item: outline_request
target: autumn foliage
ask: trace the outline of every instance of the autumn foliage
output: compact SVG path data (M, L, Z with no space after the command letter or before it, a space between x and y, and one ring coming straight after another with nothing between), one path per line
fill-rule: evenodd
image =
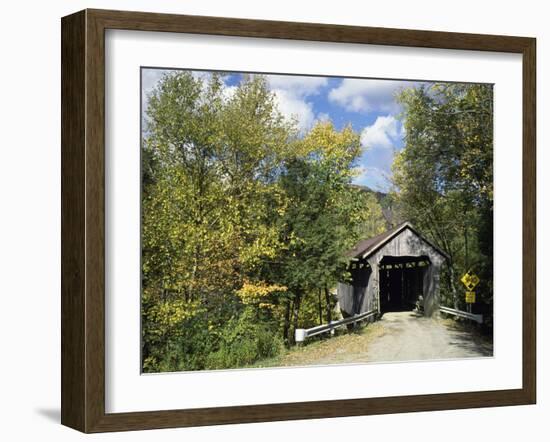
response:
M360 149L359 135L349 127L338 132L330 122L319 122L307 134L299 133L296 124L282 117L263 76L246 76L232 95L227 94L221 75L197 77L188 72L174 72L165 75L148 98L142 145L142 350L144 372L153 372L240 367L277 354L284 345L292 345L294 328L314 326L335 306L329 297L319 298L319 293L332 289L338 280L346 279L346 253L360 237L381 231L384 227L381 209L373 196L350 186Z

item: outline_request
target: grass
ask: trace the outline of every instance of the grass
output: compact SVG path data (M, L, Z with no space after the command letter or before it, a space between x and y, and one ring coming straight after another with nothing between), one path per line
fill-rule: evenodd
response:
M374 322L362 327L355 331L350 332L346 331L338 331L336 335L329 338L326 333L321 339L313 340L302 345L296 346L289 349L285 349L282 353L275 357L259 361L246 368L258 368L300 366L323 365L355 362L349 358L355 359L365 355L369 343L374 339L383 335L383 327L378 323Z

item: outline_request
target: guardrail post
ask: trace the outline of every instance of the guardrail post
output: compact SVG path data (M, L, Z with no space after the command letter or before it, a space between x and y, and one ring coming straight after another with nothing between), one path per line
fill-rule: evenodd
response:
M306 330L304 329L296 329L295 332L295 342L298 344L303 343L306 337Z
M374 310L355 315L354 316L334 321L330 321L330 323L317 326L307 329L295 329L295 344L302 344L307 339L313 336L320 335L318 334L329 332L331 336L335 334L335 329L347 325L353 325L372 316L376 317L378 311Z

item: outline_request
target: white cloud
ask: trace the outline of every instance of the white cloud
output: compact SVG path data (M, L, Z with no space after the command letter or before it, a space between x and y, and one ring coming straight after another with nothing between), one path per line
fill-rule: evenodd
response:
M311 127L315 121L315 117L312 104L307 102L288 91L280 89L273 90L279 111L288 119L295 119L297 122L298 128L301 132L305 131Z
M154 88L161 77L168 71L160 69L142 69L141 73L142 77L142 92L150 92Z
M195 80L201 80L206 81L211 77L212 73L209 71L191 71L191 74Z
M329 114L324 112L321 112L317 114L316 121L321 122L327 122L331 120L331 118Z
M391 178L392 174L391 169L395 154L402 147L402 139L404 134L401 122L392 115L379 116L372 125L365 127L361 133L361 144L365 150L361 156L360 163L362 166L359 171L359 175L354 179L354 183L366 185L371 188L383 191L387 191L391 187L392 183Z
M320 115L316 117L312 103L307 100L308 97L319 94L321 89L328 84L328 79L320 77L310 77L287 75L268 75L267 79L270 88L275 95L280 112L289 119L296 119L298 128L302 133L309 129L315 122L324 117Z
M314 95L319 93L321 88L328 84L327 78L319 77L310 77L291 75L268 75L267 79L270 86L273 90L284 90L292 94L297 97L304 97Z
M148 95L151 93L156 86L158 82L162 77L162 76L171 71L160 69L156 69L153 68L149 69L142 69L141 74L142 100L142 104L144 111L146 108Z
M403 130L399 121L393 115L388 115L386 116L379 116L374 123L370 126L365 127L361 133L361 142L362 146L371 149L391 149L403 138Z
M234 85L232 86L224 85L224 87L222 90L222 95L225 100L230 100L235 94L238 88Z
M395 93L407 87L415 86L415 82L386 80L352 79L343 79L341 83L330 91L328 97L330 101L338 105L351 112L366 112L373 111L380 112L397 113L400 109L399 103L395 102Z

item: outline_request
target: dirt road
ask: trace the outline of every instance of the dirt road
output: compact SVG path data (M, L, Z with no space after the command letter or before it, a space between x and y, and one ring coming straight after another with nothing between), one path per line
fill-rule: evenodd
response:
M446 359L491 356L493 351L491 342L475 333L466 330L463 325L456 324L453 320L430 319L412 312L393 312L384 314L380 320L367 326L358 333L346 334L312 343L300 348L296 348L281 357L271 361L267 366L324 365L331 364L402 361Z
M365 352L365 361L371 362L380 361L402 361L434 359L443 359L492 356L492 345L488 341L480 339L460 327L454 326L452 321L444 321L427 318L411 312L393 312L384 314L380 322L384 333L372 341Z

